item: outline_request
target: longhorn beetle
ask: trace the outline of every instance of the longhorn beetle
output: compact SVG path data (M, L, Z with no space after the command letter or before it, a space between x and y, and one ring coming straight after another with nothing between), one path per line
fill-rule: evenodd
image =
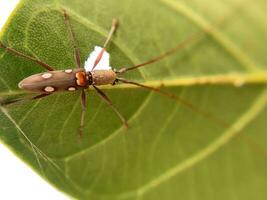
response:
M41 73L30 76L22 80L19 84L19 88L33 92L39 93L38 95L30 98L30 100L40 99L60 91L73 91L80 90L81 94L80 98L82 107L79 132L82 137L84 126L84 120L86 109L86 99L85 90L91 86L94 88L97 93L110 107L117 115L127 129L128 125L127 121L114 105L107 95L102 90L98 88L98 86L110 84L114 85L119 82L127 84L131 84L137 86L153 91L170 98L180 103L194 111L224 127L226 126L224 121L196 107L192 104L177 96L171 93L158 88L145 85L122 78L121 75L127 72L156 62L182 49L187 45L204 37L207 30L202 31L199 33L193 34L175 47L164 53L148 61L131 67L123 68L119 70L111 69L103 69L99 70L95 69L99 63L105 52L106 48L118 26L118 20L113 19L111 28L102 49L101 50L95 60L91 70L86 69L85 67L81 65L81 59L79 49L76 43L74 33L70 22L68 13L64 10L62 10L64 21L67 29L69 33L69 37L74 47L74 56L76 63L76 69L54 70L54 68L40 60L20 52L0 42L0 47L15 55L35 62L48 71L48 72ZM11 104L26 99L16 99L5 103L4 105Z

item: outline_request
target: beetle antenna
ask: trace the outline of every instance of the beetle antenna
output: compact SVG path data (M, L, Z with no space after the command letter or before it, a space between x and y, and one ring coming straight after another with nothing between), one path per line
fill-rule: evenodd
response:
M166 57L170 56L175 53L181 51L188 46L188 45L193 43L194 42L201 40L207 34L204 34L208 31L200 31L202 32L198 32L194 34L193 34L184 40L175 47L174 47L171 49L160 55L145 62L131 67L128 67L122 68L115 73L124 73L131 70L134 70L141 67L154 63L163 59Z
M13 104L20 103L18 102L30 101L40 99L48 96L52 94L53 93L42 93L36 96L30 97L19 98L10 100L9 100L0 102L0 106L7 106Z
M209 34L212 36L214 35L212 34L215 28L215 27L222 26L228 20L226 19L230 19L232 15L236 13L236 10L243 6L242 4L237 4L230 13L228 13L220 19L217 22L210 25L208 25L201 30L193 34L186 38L176 46L170 49L164 53L147 61L143 63L138 64L130 67L125 67L115 72L119 74L122 73L124 73L128 71L134 70L141 67L154 63L161 60L178 52L181 51L191 44L195 42L199 41L205 37Z
M6 51L15 55L19 57L21 57L34 62L40 65L44 68L49 71L54 71L53 67L52 67L49 65L40 60L38 60L38 59L25 54L16 50L12 48L7 46L0 41L0 48L2 48L6 50Z

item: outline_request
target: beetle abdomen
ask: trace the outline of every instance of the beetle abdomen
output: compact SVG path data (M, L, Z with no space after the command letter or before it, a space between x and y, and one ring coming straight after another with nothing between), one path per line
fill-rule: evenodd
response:
M102 85L113 84L115 82L116 78L116 73L112 70L95 70L91 72L90 72L92 76L92 84L95 85Z
M19 83L19 87L23 89L35 92L44 92L65 91L75 91L75 90L83 88L88 87L88 84L86 80L86 74L84 70L85 69L79 68L81 69L69 69L65 70L51 71L43 73L33 75L26 78Z

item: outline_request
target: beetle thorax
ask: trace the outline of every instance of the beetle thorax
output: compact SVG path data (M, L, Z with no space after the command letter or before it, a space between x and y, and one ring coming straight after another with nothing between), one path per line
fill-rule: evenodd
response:
M88 81L89 78L85 71L78 71L78 73L77 71L75 75L76 79L76 82L77 86L86 87L88 84L89 86Z
M112 70L93 70L95 71L87 72L87 74L89 85L102 85L113 84L116 80L117 77L115 72Z

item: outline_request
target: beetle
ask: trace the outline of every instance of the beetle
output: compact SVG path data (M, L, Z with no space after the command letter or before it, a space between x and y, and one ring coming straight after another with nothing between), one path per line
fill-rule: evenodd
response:
M82 67L80 54L78 46L76 44L75 37L69 18L67 11L63 9L62 12L63 17L69 36L74 48L74 58L76 62L76 69L53 70L54 68L38 59L20 52L0 42L0 47L15 55L35 62L48 71L32 75L22 80L18 85L19 88L40 94L30 98L30 100L40 99L60 91L74 91L81 90L81 104L82 108L81 115L79 132L81 137L83 134L84 124L84 120L86 109L86 99L85 90L91 86L95 89L97 93L111 108L117 115L126 128L128 128L127 120L123 116L113 104L109 98L98 86L110 84L115 85L119 82L133 85L147 89L168 97L180 103L194 111L224 127L226 126L222 120L196 107L192 104L181 98L171 93L158 88L149 86L122 78L120 75L129 71L154 63L183 49L189 44L204 37L209 30L205 30L194 34L184 40L175 47L164 53L143 63L137 65L116 70L111 68L108 63L100 69L96 68L105 54L107 55L106 48L115 32L118 26L118 19L113 19L110 31L102 48L99 48L92 66L88 66L86 65ZM24 100L23 98L4 103L4 105L10 104Z

